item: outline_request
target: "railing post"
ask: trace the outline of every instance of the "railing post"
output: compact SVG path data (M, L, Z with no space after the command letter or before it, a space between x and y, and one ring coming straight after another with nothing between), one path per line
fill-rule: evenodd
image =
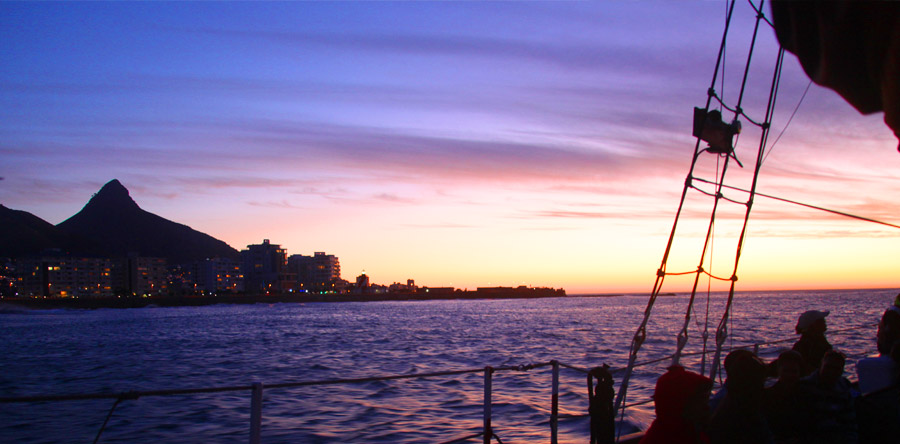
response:
M254 382L252 385L251 408L250 429L250 444L261 444L261 428L262 412L263 386L261 382Z
M491 398L492 386L492 377L493 369L490 365L484 368L484 412L483 435L483 444L490 444L492 439L491 414L492 414L491 410L492 402Z
M550 423L551 431L551 444L557 444L558 440L557 436L558 434L558 421L559 399L559 377L560 367L558 361L554 360L551 361L552 367L552 399Z

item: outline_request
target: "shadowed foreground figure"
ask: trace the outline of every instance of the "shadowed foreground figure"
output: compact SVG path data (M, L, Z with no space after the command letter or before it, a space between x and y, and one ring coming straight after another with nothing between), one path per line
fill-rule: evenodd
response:
M656 417L640 443L645 444L708 444L709 440L705 432L709 419L709 409L708 404L712 383L709 378L686 370L678 365L671 367L658 379L653 397L655 403Z
M727 395L729 383L728 382L730 376L734 371L735 363L748 356L754 356L751 351L744 349L738 349L733 351L732 351L725 357L723 365L726 376L725 384L709 399L710 410L713 414L717 410L722 401Z
M843 375L846 358L841 352L833 350L826 353L818 370L811 375L800 380L797 385L802 418L800 442L812 444L826 443L841 444L854 444L858 442L856 412L850 383Z
M751 352L744 352L733 357L725 384L727 391L719 406L712 413L709 429L710 441L714 444L766 444L774 441L763 412L764 386L767 369L765 364Z
M801 335L800 339L794 344L793 349L801 354L803 358L803 366L801 369L803 376L808 375L818 370L822 359L826 352L830 351L832 347L825 337L825 333L828 329L824 318L829 315L829 311L810 310L803 313L799 318L796 327L796 333Z
M900 295L898 295L893 303L884 313L879 323L876 337L879 356L862 359L857 363L857 368L860 392L865 393L877 391L897 384L900 371L893 352L900 342Z
M589 407L589 412L591 420L591 444L613 444L615 440L615 413L613 403L615 395L612 376L609 372L609 366L606 365L592 369L587 376ZM597 382L596 388L593 382L595 378Z
M877 345L880 356L861 359L857 363L860 391L864 394L857 401L857 413L860 443L886 444L900 442L900 294L884 313L878 326Z
M772 386L765 389L764 394L764 410L768 424L776 443L798 443L800 438L798 426L801 422L801 407L797 389L797 385L801 377L802 357L799 353L793 350L788 350L781 353L776 361L778 379Z

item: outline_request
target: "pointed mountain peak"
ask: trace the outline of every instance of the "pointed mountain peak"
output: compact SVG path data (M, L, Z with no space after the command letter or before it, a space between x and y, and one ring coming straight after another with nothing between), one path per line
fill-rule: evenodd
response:
M113 179L104 185L101 189L98 194L102 193L113 194L115 193L120 194L124 193L125 197L129 195L128 191L117 179Z
M123 257L133 253L148 257L164 257L174 264L190 262L216 256L237 258L240 253L225 243L210 236L141 209L131 198L127 189L117 180L112 180L103 186L90 200L80 212L56 226L66 234L79 236L90 241L108 257Z
M139 208L135 201L131 198L129 192L117 179L113 179L102 187L99 192L93 195L86 207L98 205L105 207L134 208Z

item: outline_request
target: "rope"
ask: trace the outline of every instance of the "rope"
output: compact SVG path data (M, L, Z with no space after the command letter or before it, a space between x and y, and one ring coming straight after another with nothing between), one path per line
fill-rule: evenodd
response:
M752 0L748 0L748 2L752 9L757 13L757 17L761 19L774 29L775 28L773 23L767 18L765 16L761 9L762 9L762 2L760 3L760 7L758 7L754 4Z
M589 373L590 370L585 368L575 366L561 362L557 363L562 367L577 371L583 373Z
M746 92L747 81L752 58L759 29L760 18L764 16L758 12L756 22L755 22L753 34L750 44L746 63L739 96L736 108L739 113L742 114L749 119L743 112L741 107L745 92ZM768 118L764 127L764 128L768 126ZM763 1L760 2L760 7L762 7Z
M719 55L721 59L721 68L722 74L720 78L720 88L724 97L725 91L725 79L727 63L726 64L727 50L726 52L727 41L724 37L720 47ZM730 13L729 9L734 7L734 3L733 0L730 7L727 0L724 2L726 18L725 19L725 27L726 33L729 26L730 20ZM713 93L715 84L715 77L718 72L718 59L717 64L713 79L712 85L709 90ZM720 107L719 111L721 112L721 107L725 105L720 99ZM709 106L709 100L706 105Z
M750 192L748 199L742 228L738 240L734 262L734 269L728 297L716 334L716 350L710 372L710 379L714 379L718 372L722 349L728 336L728 329L729 315L733 302L737 271L746 234L751 210L762 164L763 156L768 137L771 119L774 113L784 56L784 48L779 48L772 80L765 116L766 125L762 128ZM758 14L754 34L755 40L761 16ZM721 189L721 182L718 188Z
M665 276L674 275L685 275L697 273L698 271L702 272L702 267L700 270L696 270L684 272L663 272Z
M701 193L710 197L718 198L739 205L746 206L748 203L744 201L740 201L726 196L720 192L718 193L705 190L694 185L691 185L691 188ZM718 185L718 182L714 182L705 179L697 178L696 179L702 182L711 184ZM723 187L730 188L726 185L722 184Z
M796 341L796 338L791 337L772 341L754 343L737 347L733 347L729 350L745 348L750 348L773 345L783 343ZM868 323L857 326L840 329L829 330L829 335L835 335L861 329L877 327L878 323ZM642 367L666 361L671 359L673 355L670 354L657 358L636 363L634 367ZM714 350L702 351L683 353L681 357L687 357L698 356L704 354L714 353ZM561 366L587 373L588 370L566 364L559 362ZM626 367L610 369L609 372L615 374L624 371Z
M108 413L100 429L93 442L93 444L97 444L98 443L102 433L107 425L109 420L111 417L114 411L118 405L124 398L118 398L114 403Z
M688 341L688 328L690 324L690 316L695 299L700 277L705 259L707 251L710 251L717 209L722 196L721 189L721 184L724 183L728 165L731 156L727 156L723 165L720 173L717 172L717 180L716 191L704 242L699 259L698 272L695 276L690 297L688 303L682 328L678 334L676 340L676 349L672 359L672 365L676 365L679 363L681 354ZM743 97L743 85L741 95ZM718 157L717 159L717 170L718 168Z
M703 273L712 279L714 279L722 281L736 281L737 277L733 275L730 277L724 277L716 276L705 271L703 271Z
M832 335L858 330L866 328L870 328L877 327L878 323L869 323L865 324L862 324L858 326L841 329L829 330L829 334ZM759 343L752 344L753 347L764 346L772 345L781 343L794 341L797 339L791 338L786 338L784 339L771 341Z
M701 368L700 373L704 375L706 367L706 355L709 333L709 320L711 293L711 274L707 273L710 279L707 279L707 288L705 314L704 327L702 334L703 343L702 348L703 353L701 356ZM715 246L711 246L711 250L709 262L709 268L712 269L713 260L712 251ZM717 162L717 170L718 168L718 160Z
M765 122L761 123L752 118L744 112L744 110L739 107L735 107L733 108L728 106L724 99L719 97L714 90L710 90L709 94L720 104L720 106L735 114L735 117L739 116L743 116L747 121L756 126L762 128L767 124Z
M813 82L811 79L806 87L804 92L801 97L784 127L774 141L767 151L764 157L763 162L768 158L775 146L781 138L794 118L807 94Z
M753 192L754 195L764 197L775 200L805 207L859 220L865 221L900 229L900 225L890 223L881 221L875 219L846 212L827 208L779 197L758 192ZM733 186L723 185L723 187L746 193L751 193L751 191ZM703 182L712 184L714 183L704 179L695 177L694 179Z
M700 373L704 375L706 366L706 355L709 333L709 313L711 294L712 273L706 273L708 277L707 282L707 288L705 312L704 327L701 335L702 339L702 351L704 352L701 356ZM713 264L713 255L715 238L713 233L713 241L710 246L710 255L708 267L712 270ZM717 158L716 169L718 172L719 164L719 158ZM697 327L699 330L699 322Z

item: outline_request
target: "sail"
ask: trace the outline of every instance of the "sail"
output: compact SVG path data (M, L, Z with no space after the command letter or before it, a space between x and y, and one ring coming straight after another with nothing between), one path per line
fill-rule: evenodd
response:
M784 49L796 55L807 75L816 83L834 90L863 114L885 111L884 121L900 140L900 2L888 1L804 1L774 0L772 4L772 16L778 40Z

